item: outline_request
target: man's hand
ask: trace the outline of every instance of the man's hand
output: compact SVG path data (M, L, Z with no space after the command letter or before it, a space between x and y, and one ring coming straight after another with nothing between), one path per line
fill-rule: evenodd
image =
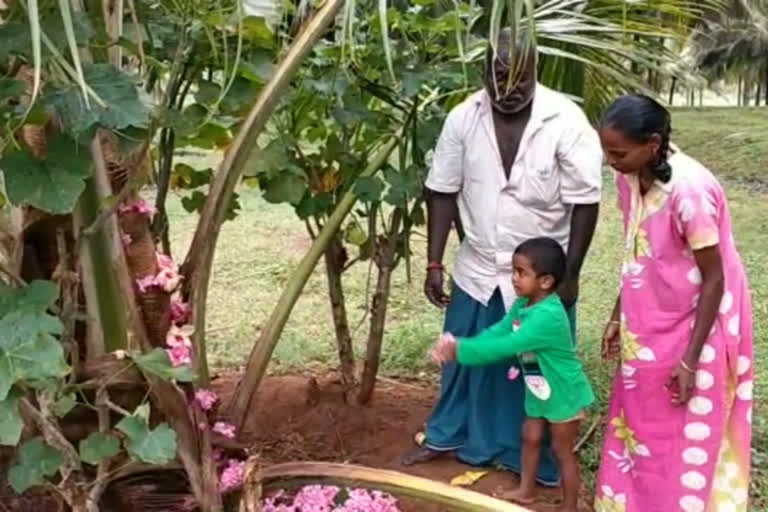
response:
M563 280L558 288L557 292L566 308L570 308L574 306L578 298L579 290L579 285L578 278Z
M445 308L451 300L444 292L443 273L442 269L428 269L424 287L425 294L432 304L440 308Z

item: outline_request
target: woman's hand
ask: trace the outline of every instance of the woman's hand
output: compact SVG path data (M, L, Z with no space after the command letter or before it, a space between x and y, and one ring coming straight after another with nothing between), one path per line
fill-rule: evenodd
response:
M693 395L693 390L695 382L695 373L691 366L681 361L671 374L667 381L666 386L670 392L673 405L678 406L685 405Z
M447 362L451 362L456 360L456 351L457 341L453 335L449 333L443 333L435 344L430 353L430 358L437 364L443 364Z
M611 320L607 325L603 334L601 354L603 358L607 360L615 358L620 352L620 323L615 320Z

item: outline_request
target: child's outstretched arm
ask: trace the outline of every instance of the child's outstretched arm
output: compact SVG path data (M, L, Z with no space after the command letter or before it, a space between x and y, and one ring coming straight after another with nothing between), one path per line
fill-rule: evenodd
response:
M561 320L558 315L549 315L546 310L541 310L525 320L516 332L513 328L511 315L507 315L504 320L475 336L468 338L458 338L456 349L456 359L462 365L477 366L489 364L509 359L523 352L532 352L546 347L551 344L552 336L559 336L562 330L559 324Z

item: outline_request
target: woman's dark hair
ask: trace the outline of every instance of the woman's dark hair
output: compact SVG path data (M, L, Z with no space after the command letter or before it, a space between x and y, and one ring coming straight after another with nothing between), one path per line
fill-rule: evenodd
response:
M669 148L671 129L671 119L669 111L654 99L644 95L626 95L615 100L604 112L601 122L601 126L611 126L633 141L640 143L646 142L655 134L660 135L661 141L657 160L651 169L656 178L665 183L671 179L671 168L667 160Z
M515 251L515 255L525 255L531 262L533 269L538 276L551 275L554 279L555 288L564 278L566 270L566 255L561 245L553 239L546 237L539 237L526 240L517 247Z

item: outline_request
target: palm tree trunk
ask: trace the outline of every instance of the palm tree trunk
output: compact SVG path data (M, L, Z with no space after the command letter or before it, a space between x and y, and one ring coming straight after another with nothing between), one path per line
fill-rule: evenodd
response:
M672 77L670 87L669 96L669 100L668 102L670 106L673 106L676 87L677 83L677 79L676 77Z
M764 87L765 101L765 105L768 106L768 58L766 58L764 74Z
M738 79L737 94L737 106L740 107L742 106L743 90L744 86L743 81L743 77L739 75Z

